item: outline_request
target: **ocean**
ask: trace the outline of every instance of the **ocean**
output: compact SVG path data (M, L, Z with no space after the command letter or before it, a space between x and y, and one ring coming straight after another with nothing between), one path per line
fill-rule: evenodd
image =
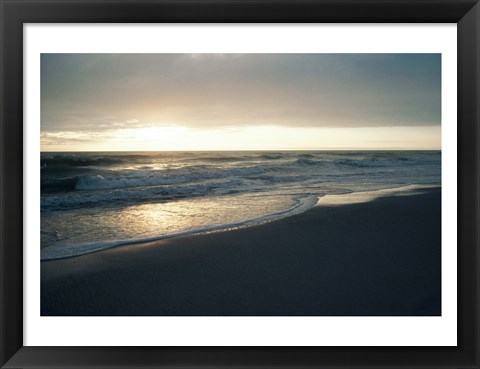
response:
M319 197L329 194L343 194L401 187L411 185L441 185L441 151L333 151L237 152L220 152L135 152L41 153L41 260L48 260L72 257L134 242L141 242L196 233L243 227L300 213L314 206Z

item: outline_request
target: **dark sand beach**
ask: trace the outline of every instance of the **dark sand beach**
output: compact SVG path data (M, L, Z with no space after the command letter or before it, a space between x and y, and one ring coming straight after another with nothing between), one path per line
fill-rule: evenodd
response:
M69 259L41 262L41 315L147 315L240 316L244 315L357 316L428 316L441 314L441 189L435 188L417 191L409 196L386 196L364 203L336 206L318 206L302 214L265 224L242 229L164 240L148 244L125 246Z

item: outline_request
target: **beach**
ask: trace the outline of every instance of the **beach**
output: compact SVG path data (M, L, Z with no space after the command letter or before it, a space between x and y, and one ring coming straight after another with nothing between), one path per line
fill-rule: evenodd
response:
M238 229L166 239L153 242L121 246L77 257L41 262L41 314L49 316L324 316L433 316L441 314L441 188L426 188L350 203L321 202L306 212L263 224Z

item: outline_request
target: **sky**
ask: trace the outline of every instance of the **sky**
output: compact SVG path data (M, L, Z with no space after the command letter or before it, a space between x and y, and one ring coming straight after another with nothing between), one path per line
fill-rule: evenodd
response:
M41 151L241 150L390 149L441 149L441 54L41 54Z

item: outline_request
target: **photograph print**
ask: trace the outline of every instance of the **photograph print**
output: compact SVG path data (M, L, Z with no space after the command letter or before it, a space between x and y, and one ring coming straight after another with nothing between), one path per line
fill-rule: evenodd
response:
M41 54L40 193L41 316L441 316L441 54L211 54Z

